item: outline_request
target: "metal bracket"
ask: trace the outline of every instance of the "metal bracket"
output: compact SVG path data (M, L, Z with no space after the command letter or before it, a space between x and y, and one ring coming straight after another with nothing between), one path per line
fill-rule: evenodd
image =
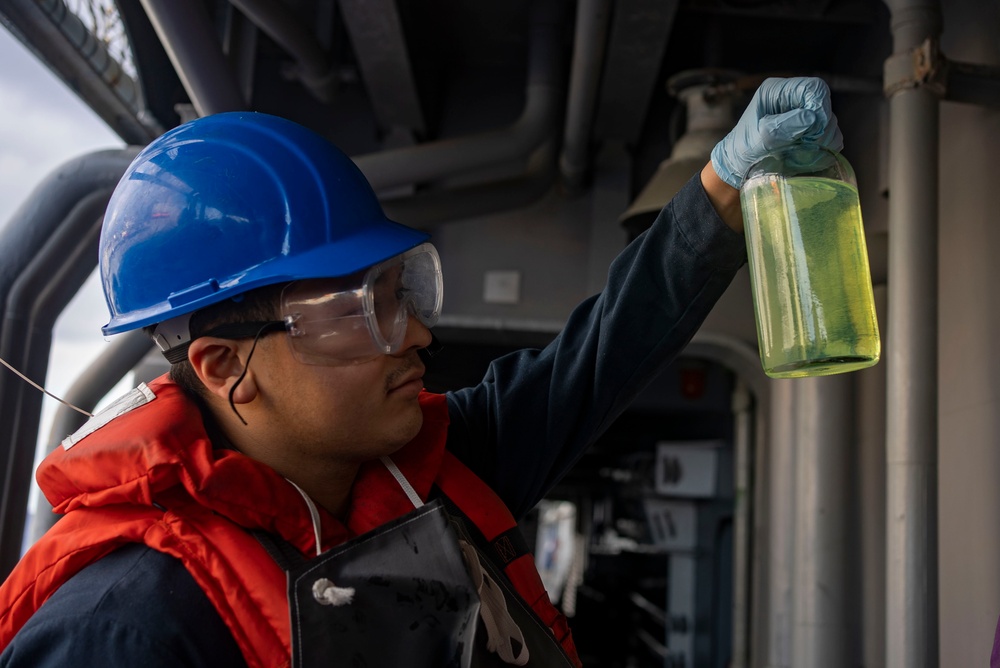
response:
M946 90L948 62L940 51L938 41L934 38L927 38L922 44L908 52L894 54L885 61L883 74L884 78L883 88L885 95L889 97L902 90L922 87L939 97L944 97Z
M886 60L884 66L884 94L889 97L902 90L923 87L939 98L949 101L969 103L1000 108L1000 68L996 67L951 61L941 54L937 40L929 37L918 47L907 53L895 54Z

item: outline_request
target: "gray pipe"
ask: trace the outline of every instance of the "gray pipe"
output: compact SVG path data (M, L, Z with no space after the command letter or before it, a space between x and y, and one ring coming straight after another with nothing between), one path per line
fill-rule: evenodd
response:
M356 163L376 191L457 175L510 160L525 159L555 132L561 96L561 30L565 3L561 0L546 0L532 4L530 48L525 107L520 117L510 127L465 137L434 142L354 157ZM246 107L235 78L211 31L211 23L202 5L194 0L141 0L145 9L198 113L204 115ZM259 9L265 5L252 3L245 6Z
M858 665L857 636L855 608L856 574L852 570L854 541L850 540L850 523L853 496L851 462L853 454L852 376L848 374L798 379L795 387L797 411L796 440L796 475L794 593L794 612L791 667L840 668Z
M782 397L773 393L780 386L764 375L757 350L740 339L715 333L699 331L685 349L685 355L714 360L733 371L739 382L734 397L733 410L737 422L734 466L737 484L743 492L743 499L738 493L734 524L733 666L762 665L753 659L764 651L759 640L761 627L769 627L760 619L769 608L761 595L766 591L768 567L763 547L771 534L791 535L793 526L775 527L769 524L773 517L758 510L766 507L764 488L774 485L774 476L763 468L768 459L764 452L772 448L769 436L774 413ZM794 471L788 470L783 482L792 483ZM786 498L785 508L792 506ZM790 572L790 561L785 570Z
M528 160L527 168L521 175L494 182L440 190L421 191L411 196L382 202L383 209L389 218L421 229L439 223L488 215L530 205L549 192L555 179L556 167L556 152L553 139L543 143Z
M53 327L56 318L93 268L100 229L100 219L111 193L109 188L83 197L12 285L2 322L3 358L27 377L42 384L47 374ZM0 415L4 416L3 435L10 445L8 478L4 491L4 533L15 528L17 538L0 546L3 561L16 560L24 525L24 517L37 443L43 395L35 388L8 373L7 383L0 398Z
M761 483L767 485L768 495L766 512L768 520L766 567L766 604L764 609L767 619L765 641L767 646L764 654L767 668L791 668L793 603L793 569L795 561L796 455L795 415L797 382L793 381L771 381L771 402L766 479Z
M68 10L65 2L40 2L36 0L3 0L0 4L0 17L16 36L38 54L40 59L71 87L81 100L103 119L113 131L129 143L144 144L163 131L151 114L145 113L141 89L133 78L125 73L105 44L92 33L76 14Z
M610 16L610 0L580 0L577 4L573 55L565 125L563 148L559 163L563 184L569 192L577 192L580 188L589 165L590 135L598 91Z
M889 97L889 248L887 378L886 640L886 668L932 668L938 666L937 491L937 456L938 264L937 249L939 100L927 87L895 87ZM940 3L932 0L889 0L895 54L886 62L886 86L896 83L893 66L909 62L909 53L928 38L937 39L941 30Z
M211 21L203 2L199 0L140 0L197 113L202 116L228 111L246 110L248 104L243 98L236 78L220 46Z
M51 327L46 331L37 309L44 303L52 305L50 324L84 279L66 280L65 270L78 270L68 258L86 232L92 228L106 202L94 208L93 193L104 191L108 196L138 149L129 148L121 151L100 151L69 161L52 172L29 196L0 233L0 301L3 305L4 328L0 340L0 354L35 380L43 380L48 361ZM19 558L41 406L41 395L12 374L0 373L0 467L6 480L0 506L0 578L4 578ZM92 268L97 255L94 249L88 271Z
M559 54L562 22L561 17L563 3L559 0L533 2L531 14L531 37L525 107L517 121L510 127L455 139L444 140L354 157L355 162L376 191L453 176L506 161L526 158L555 132L561 91Z
M262 31L270 37L294 58L297 66L296 75L320 101L328 103L334 99L337 86L337 80L329 58L313 32L300 22L293 18L285 5L274 0L230 0L230 2Z
M85 60L125 105L136 114L141 110L140 90L134 79L123 72L120 65L109 53L105 44L96 38L77 16L69 11L65 3L61 2L40 3L35 1L36 6L43 11L69 42L75 46L81 58Z
M735 496L734 504L733 587L732 613L733 617L731 668L747 668L750 654L750 602L752 561L751 556L751 526L753 492L751 487L753 462L753 404L752 395L746 382L738 378L733 394L732 407L734 419L734 474Z
M861 550L861 603L860 608L862 648L862 666L878 666L884 663L886 629L885 620L886 600L885 596L886 478L885 435L886 413L886 364L880 364L858 373L857 423L859 427L858 448L858 496L860 504L859 531ZM876 285L874 291L876 310L880 317L880 330L885 333L884 318L886 311L886 285Z

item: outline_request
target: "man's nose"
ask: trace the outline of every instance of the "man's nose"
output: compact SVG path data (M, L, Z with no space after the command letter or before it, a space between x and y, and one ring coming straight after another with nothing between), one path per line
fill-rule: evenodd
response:
M408 316L406 334L404 341L403 350L418 349L422 349L426 348L431 344L432 338L430 329L421 322L412 311L408 311Z

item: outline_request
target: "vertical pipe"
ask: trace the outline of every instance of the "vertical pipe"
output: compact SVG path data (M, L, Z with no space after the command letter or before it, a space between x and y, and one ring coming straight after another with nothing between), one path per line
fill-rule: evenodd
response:
M749 633L751 546L752 489L751 472L753 465L753 431L752 398L749 388L742 379L738 379L733 394L732 404L735 424L734 445L735 456L734 477L735 484L733 582L733 607L732 656L729 668L747 668L750 643Z
M100 151L73 159L52 172L30 195L0 231L0 320L21 319L20 327L12 325L11 336L0 336L0 356L41 380L48 362L48 333L38 333L27 350L25 333L27 326L42 327L39 321L28 322L23 313L11 313L14 307L34 312L38 303L39 290L46 295L62 275L61 268L68 263L66 251L55 252L48 265L38 265L49 242L55 238L76 235L77 241L100 215L100 210L80 211L80 203L103 189L108 195L139 149L132 147L122 150ZM19 559L41 406L41 395L28 399L23 381L5 371L0 377L0 451L0 579L5 578ZM20 306L15 305L14 296L23 284L25 274L33 269L48 275L48 285L33 284L21 297ZM41 374L34 374L38 367L26 368L30 363L41 366ZM57 314L63 306L57 306L50 314Z
M858 463L859 533L861 548L859 591L861 597L859 613L861 630L863 666L881 666L885 659L885 604L886 490L885 425L886 421L886 364L880 364L857 373L857 385ZM876 285L874 291L876 310L879 315L880 331L885 332L884 317L886 310L886 285Z
M938 665L937 500L937 366L938 262L937 253L939 100L926 86L896 87L889 99L890 126L889 157L889 242L887 395L886 624L886 668L932 668ZM941 31L940 3L935 0L889 0L895 58L903 58L927 39L936 39Z
M797 405L796 446L796 512L794 586L794 615L791 666L815 668L840 668L857 665L856 634L851 625L854 586L851 580L852 547L848 527L852 507L851 462L853 454L850 442L853 435L852 378L848 373L831 376L795 380Z
M767 474L769 527L766 577L769 621L767 625L766 668L790 668L793 606L793 579L796 493L795 484L795 442L794 423L796 382L789 380L770 381L769 450Z
M560 171L565 187L571 192L579 192L589 166L590 134L600 80L601 66L604 60L605 45L610 17L610 0L581 0L577 5L571 74L566 114L563 149L559 162Z

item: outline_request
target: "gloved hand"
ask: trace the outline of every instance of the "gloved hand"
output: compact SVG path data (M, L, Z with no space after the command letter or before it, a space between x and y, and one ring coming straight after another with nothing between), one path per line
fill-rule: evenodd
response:
M843 139L831 107L829 86L822 79L810 77L768 78L762 82L734 129L713 148L711 155L712 165L721 179L734 188L739 189L749 168L771 151L794 143L813 143L839 152L843 146Z

